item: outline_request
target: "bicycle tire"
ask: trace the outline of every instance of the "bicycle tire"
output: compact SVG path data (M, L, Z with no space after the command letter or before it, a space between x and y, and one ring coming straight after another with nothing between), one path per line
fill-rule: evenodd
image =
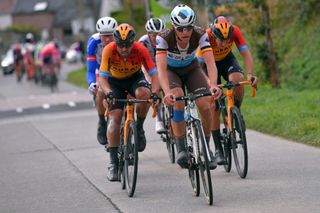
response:
M169 109L165 106L162 106L162 117L163 125L166 130L165 137L166 147L169 155L170 161L173 165L175 162L175 151L174 147L175 141L172 128L171 127L171 121Z
M138 141L138 137L137 133L136 124L133 120L128 125L127 135L126 140L126 144L124 147L124 156L125 154L124 167L125 181L127 193L129 197L132 197L134 194L136 186L138 170L138 144L137 146Z
M200 122L199 120L194 120L193 125L195 136L195 142L197 143L200 153L198 157L198 162L199 170L201 175L202 183L206 200L209 205L212 205L213 201L213 190L211 176L209 165L209 160L208 154L209 156L209 151Z
M195 162L193 162L191 168L188 168L189 180L190 180L193 191L193 196L199 196L200 192L200 184L199 169L195 164Z
M232 129L231 138L234 160L236 167L238 173L241 178L245 178L247 174L248 168L248 153L247 149L246 136L243 124L244 123L240 112L238 108L234 106L231 110L232 118Z
M121 125L120 130L120 144L119 148L118 153L119 164L118 175L120 179L121 187L123 190L126 189L125 177L124 170L124 137L124 130L123 132L124 126L124 119L125 117L123 116Z

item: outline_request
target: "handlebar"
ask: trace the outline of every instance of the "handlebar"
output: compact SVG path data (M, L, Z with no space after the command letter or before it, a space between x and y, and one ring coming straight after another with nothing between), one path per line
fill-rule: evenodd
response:
M254 81L254 78L253 78L250 80L238 82L235 82L229 81L225 84L220 84L217 86L221 89L225 88L229 90L230 90L235 87L243 85L250 85L252 87L251 92L251 96L254 97L255 97L257 88L256 86L252 86L252 82Z
M178 101L192 100L196 100L198 98L206 96L212 96L212 93L210 92L207 92L203 93L196 93L198 94L189 93L188 95L184 96L176 97L175 100Z

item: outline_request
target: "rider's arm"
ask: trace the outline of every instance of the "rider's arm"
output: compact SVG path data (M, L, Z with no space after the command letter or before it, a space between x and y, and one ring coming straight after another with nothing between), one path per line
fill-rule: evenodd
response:
M146 71L149 77L150 75L151 79L152 92L154 92L158 94L160 89L158 77L157 68L155 64L152 59L148 50L145 46L141 44L139 49L143 58L142 63L142 67L145 68Z
M109 61L110 55L111 57L110 45L106 45L108 46L105 46L102 53L102 58L99 73L99 85L102 89L105 95L112 91L110 85L108 81L108 78L112 76L110 72L110 68Z
M162 37L158 36L157 37L157 41L159 41L156 48L157 48L156 55L156 64L158 72L158 76L160 85L165 94L166 94L170 93L170 89L169 84L167 70L167 44Z
M239 51L243 58L244 62L248 77L246 78L251 79L251 76L252 78L254 74L253 71L253 58L250 51L242 34L239 28L239 27L234 25L234 30L233 35L235 38L235 43ZM256 82L255 83L256 85Z
M87 46L87 68L86 79L89 86L92 83L96 82L96 76L95 72L98 66L98 64L96 60L96 50L98 43L99 39L99 35L94 34L94 35L89 38Z

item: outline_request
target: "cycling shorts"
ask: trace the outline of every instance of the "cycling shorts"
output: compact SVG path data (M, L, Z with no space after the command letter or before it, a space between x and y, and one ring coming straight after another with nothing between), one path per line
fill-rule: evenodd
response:
M51 64L53 63L53 61L51 56L46 56L48 57L44 57L43 60L43 64L48 64L46 65Z
M112 91L113 94L116 99L126 99L128 93L134 97L135 97L135 92L137 88L141 87L145 87L151 90L151 86L145 78L145 77L142 71L141 70L139 71L128 78L124 79L118 79L110 77L109 76L108 81L111 87ZM122 110L124 106L124 103L118 102L115 103L110 106L110 111L114 110L115 109L120 109Z
M209 86L207 82L206 78L202 70L198 61L194 60L191 64L185 67L181 68L175 68L168 66L168 76L170 89L176 88L178 87L184 89L184 85L185 87L186 85L188 92L196 94L199 93L209 92Z
M221 84L221 76L223 77L225 81L228 81L229 77L230 74L233 73L238 72L243 74L243 72L236 58L232 52L230 52L225 58L220 61L216 61L216 64L218 72L218 79L217 83L220 84ZM208 72L205 63L203 65L203 70L208 77Z

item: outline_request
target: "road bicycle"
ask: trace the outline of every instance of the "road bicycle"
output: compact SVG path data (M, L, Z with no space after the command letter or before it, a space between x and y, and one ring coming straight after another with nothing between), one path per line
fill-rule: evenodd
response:
M238 107L234 103L234 88L239 86L246 85L251 85L253 81L247 80L249 81L235 82L228 82L225 84L221 84L217 86L222 89L226 89L223 94L221 98L216 102L218 107L221 111L221 115L223 123L223 127L221 131L221 139L223 147L225 160L224 168L226 172L230 172L232 165L232 153L233 155L234 161L238 174L241 178L245 178L247 174L248 170L248 153L246 136L245 129L245 124L242 116ZM255 97L256 92L256 88L252 86L252 97Z
M171 123L171 121L173 114L173 108L172 106L168 106L164 104L162 104L161 107L161 114L164 130L165 128L165 132L161 133L161 137L164 142L166 143L166 147L169 155L170 161L171 163L175 163L175 150L174 148L175 144L175 140Z
M114 99L110 100L115 103L116 102L121 102L125 103L120 130L120 145L118 149L118 156L119 162L118 173L122 188L122 189L126 189L128 196L132 197L134 194L136 186L138 171L138 142L138 135L134 113L135 111L135 103L143 103L145 102L150 103L154 103L156 102L155 98L145 100L135 99ZM152 117L154 118L156 115L156 111L153 107L153 112ZM108 111L105 115L108 116Z
M187 153L190 159L189 164L188 171L189 177L193 190L193 196L199 196L200 192L200 174L201 178L203 187L206 200L209 205L212 205L213 201L213 190L210 171L209 164L211 160L209 153L209 149L206 141L201 122L199 118L198 113L196 106L196 99L202 97L206 96L210 96L213 94L209 93L204 93L194 94L190 93L185 96L177 97L176 101L186 101L185 109L186 131L186 141Z

